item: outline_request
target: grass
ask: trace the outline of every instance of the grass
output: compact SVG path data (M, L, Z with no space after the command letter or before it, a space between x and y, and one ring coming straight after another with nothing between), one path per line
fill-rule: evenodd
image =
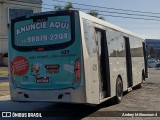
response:
M8 71L0 71L0 75L8 75Z

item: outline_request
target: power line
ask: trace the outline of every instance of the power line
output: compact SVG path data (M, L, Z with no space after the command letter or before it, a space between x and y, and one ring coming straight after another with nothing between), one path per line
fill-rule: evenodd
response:
M111 17L118 18L116 17L120 18L131 19L143 20L148 21L152 21L150 20L155 21L159 22L160 20L156 19L149 19L141 18L131 17L121 16L113 15L99 14L99 15ZM124 27L122 28L131 29L140 29L144 30L155 29L160 29L158 28L152 28L154 27L150 28L136 27ZM45 4L48 6L46 7L40 7L32 5L32 7L41 8L48 10L54 10L51 8L49 8L49 6L53 6L53 7L57 5L51 5ZM31 7L28 5L23 5L19 3L20 4L10 3L11 4L25 6ZM84 11L85 10L91 10L89 9L80 8L76 8L74 9L79 9ZM97 10L98 11L102 12L103 11ZM62 5L61 7L63 7Z
M156 18L160 18L160 16L153 16L149 15L137 14L126 13L118 12L106 11L94 10L96 11L103 12L114 13L124 15L128 15L132 16L130 15L134 16L132 15L137 16L150 17L154 18L152 17ZM112 15L108 15L104 14L106 15L102 14L98 14L100 15L114 17L126 18L135 19L147 20L151 20L160 21L159 19L155 19L145 18L140 18L132 17L120 16ZM102 8L101 6L96 6L84 4L77 3L73 3L73 4L77 4L87 6L97 7L101 7ZM82 8L84 9L80 8L76 8L74 9L85 10L91 10L89 9ZM67 3L69 3L64 1L58 0L52 0L55 1L62 2ZM150 12L143 12L144 13L152 13ZM156 13L156 14L160 14L160 13ZM137 11L135 12L139 12L140 11ZM105 6L104 8L106 8ZM141 14L142 12L141 12L140 10Z
M134 14L121 12L116 12L108 11L104 11L92 9L80 8L74 8L77 9L89 10L93 10L94 11L106 13L106 12L109 13L114 13L124 15L136 16L140 16L149 17L160 18L160 16L144 15L142 14ZM56 5L42 4L45 5L50 6L54 6ZM60 7L62 7L61 5Z
M130 13L110 12L110 11L107 11L108 13L117 13L117 14L134 15L134 16L146 16L146 17L155 17L155 18L160 18L159 16L140 15L140 14L129 14ZM115 15L104 15L104 16L111 16L111 17L123 17L123 18L133 18L133 19L141 19L141 18L134 18L134 17L115 16ZM28 7L31 7L31 6L28 6L28 5L18 4L17 3L15 4L15 3L9 3L9 4L14 4L14 5L28 6ZM44 9L52 10L51 8L46 8L46 7L37 7L37 6L32 6L32 7L43 8ZM75 9L81 9L81 10L90 10L90 9L81 9L81 8L75 8ZM43 4L48 6L55 6L55 5L48 5L48 4ZM96 10L100 12L106 12L106 11L100 11L100 10ZM145 20L154 20L154 19L145 19ZM18 0L19 2L23 2L21 0ZM27 3L31 3L31 2L27 2ZM12 1L15 1L15 0L12 0ZM57 0L58 2L59 0ZM67 3L66 1L65 3ZM142 18L144 20L144 18ZM157 19L155 19L157 21ZM10 0L11 1L11 0ZM63 1L64 2L64 1ZM61 6L62 7L62 6ZM100 15L100 14L99 14ZM101 14L102 15L102 14ZM158 21L159 21L159 20Z
M152 16L148 15L134 14L127 13L115 12L107 11L108 13L113 13L120 14L124 15L122 14L127 15L141 16L147 17L151 17L160 18L159 16ZM96 6L84 4L77 3L73 3L73 4L77 4L86 6L99 7L103 7L101 6ZM52 10L51 8L42 7L32 6L33 7L41 8L45 9ZM52 0L54 1L58 1L67 3L67 2L59 0ZM54 6L56 5L42 4L45 5L50 6ZM97 11L102 12L106 12L106 11L94 10ZM26 3L31 3L33 2L25 1ZM17 1L20 2L25 2L21 0L20 0ZM26 5L18 4L22 6L28 6ZM10 4L12 4L19 5L14 3L9 3ZM132 18L130 17L122 17L125 18ZM91 10L89 9L82 9L85 10ZM11 1L16 1L14 0L8 0ZM81 8L77 8L77 9L81 9L82 10ZM150 12L146 12L144 13L148 13ZM107 15L110 16L112 15ZM28 7L30 7L29 5ZM104 8L106 8L105 6ZM117 10L119 10L118 8ZM112 16L113 18L113 15Z
M112 15L108 15L104 14L106 15L102 14L98 14L100 15L114 17L125 18L134 19L145 20L149 20L160 21L159 19L155 19L143 18L130 17L122 16ZM42 7L34 6L25 5L21 4L13 3L4 2L6 3L16 5L26 6L29 7L33 7L47 9L52 10L54 9ZM81 8L76 8L74 9L84 10L86 10ZM16 0L12 0L14 1ZM89 10L88 8L87 10ZM54 6L55 6L55 5L54 4Z
M137 16L150 17L151 17L154 18L152 17L156 18L160 18L160 16L153 16L147 15L135 14L123 13L117 12L103 11L98 10L94 10L94 11L105 12L106 14L106 12L110 13L114 13L118 14L127 15L134 16L132 15ZM132 17L118 16L112 15L104 14L106 15L102 14L97 14L100 15L107 16L116 17L129 18L138 19L147 20L151 20L160 21L158 19L154 19L144 18L138 18ZM90 10L92 9L80 8L75 8L73 9L84 10ZM54 5L48 5L51 6L56 6ZM44 4L47 5L49 4ZM62 7L64 6L59 6Z
M160 16L160 13L150 12L138 11L134 10L122 9L113 8L101 6L92 5L84 4L79 3L71 2L73 4L86 6L91 7L95 7L107 9L117 10L120 11L118 10L123 11L127 12L125 11L134 12L144 13L151 14L159 14ZM60 0L51 0L54 1L66 3L68 3L68 2Z
M127 27L123 26L123 28L136 29L160 29L160 27Z
M149 20L160 21L160 19L156 19L144 18L132 17L122 16L112 15L104 14L100 14L98 15L107 16L114 17L127 18L136 19L145 20ZM84 10L84 9L79 8L75 8L75 9Z
M124 13L118 12L104 11L97 10L93 10L94 11L101 12L105 13L103 12L107 13L105 12L110 13L114 13L123 15L136 16L150 17L151 17L154 18L152 17L156 18L160 18L160 16L154 16L148 15L136 14ZM92 9L89 9L83 8L83 10L90 10ZM79 9L79 8L75 8L78 9ZM81 8L80 8L80 9L81 9Z
M127 18L135 19L148 20L160 21L159 19L154 19L142 18L138 18L132 17L120 16L110 15L98 14L100 15L107 16L114 17Z

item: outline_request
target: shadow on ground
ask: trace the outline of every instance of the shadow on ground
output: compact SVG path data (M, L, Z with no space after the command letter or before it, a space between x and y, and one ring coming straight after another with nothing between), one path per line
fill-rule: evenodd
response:
M45 110L46 110L48 111L43 111L42 109L42 113L46 113L47 115L48 117L48 115L52 117L54 116L55 117L67 117L65 118L69 117L72 118L81 119L83 118L92 116L93 118L92 114L99 110L99 109L114 105L115 105L114 100L112 99L109 100L99 105L94 105L93 107L93 105L77 104L60 103L59 103L55 105L51 105L45 108Z

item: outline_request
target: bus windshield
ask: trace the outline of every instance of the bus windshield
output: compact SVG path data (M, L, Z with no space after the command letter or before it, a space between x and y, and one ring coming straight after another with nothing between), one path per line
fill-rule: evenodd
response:
M64 45L68 45L65 43L72 43L72 33L73 35L72 28L72 17L69 13L68 15L63 15L47 16L47 15L42 17L38 16L35 16L28 19L26 18L24 18L24 20L14 21L12 26L14 26L11 34L13 39L12 44L15 49L17 49L21 48L21 50L27 49L34 48L41 46L43 46L47 48L48 45L52 46L53 49L59 45L62 47Z

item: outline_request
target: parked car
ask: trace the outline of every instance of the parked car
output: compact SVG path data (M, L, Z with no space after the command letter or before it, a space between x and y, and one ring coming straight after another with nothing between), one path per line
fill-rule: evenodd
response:
M158 62L154 59L149 59L148 62L148 67L151 68L155 68L160 67L160 62Z
M158 69L160 66L160 61L158 59L157 61L157 65Z

